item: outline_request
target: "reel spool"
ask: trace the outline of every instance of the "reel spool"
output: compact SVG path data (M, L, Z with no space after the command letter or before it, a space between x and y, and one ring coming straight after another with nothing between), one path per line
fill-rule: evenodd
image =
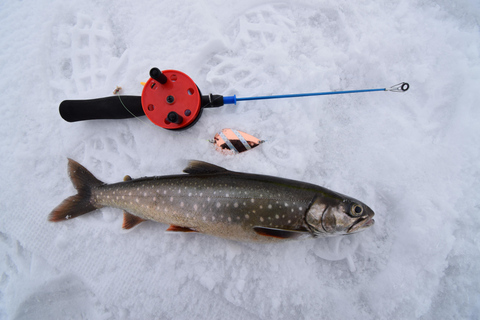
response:
M182 72L174 70L166 70L162 72L157 68L153 68L150 72L151 77L146 83L143 90L141 98L141 103L145 114L151 122L159 126L171 130L186 129L197 122L202 112L201 95L200 91L192 79Z

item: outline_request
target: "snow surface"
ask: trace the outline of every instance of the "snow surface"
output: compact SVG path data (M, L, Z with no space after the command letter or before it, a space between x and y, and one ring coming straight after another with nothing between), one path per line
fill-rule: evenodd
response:
M479 250L480 204L480 5L475 0L373 1L183 1L52 1L1 1L0 6L0 87L2 99L1 154L2 191L0 197L0 319L455 319L478 319L480 315L480 254ZM198 234L167 234L165 225L147 222L127 232L121 229L122 212L108 208L64 223L48 223L47 214L66 197L75 193L66 171L67 157L77 160L105 182L119 182L126 173L134 177L180 173L189 158L203 160L237 171L274 175L315 183L365 201L376 213L376 226L353 236L265 245L233 242ZM184 132L171 132L137 119L67 123L58 114L58 104L65 99L83 99L109 96L117 85L123 87L122 94L139 95L151 67L180 70L191 76L204 93L246 96L387 87L405 80L412 86L407 93L380 92L307 98L245 102L205 111L198 124ZM254 150L235 156L223 156L206 141L225 127L241 130L268 141Z

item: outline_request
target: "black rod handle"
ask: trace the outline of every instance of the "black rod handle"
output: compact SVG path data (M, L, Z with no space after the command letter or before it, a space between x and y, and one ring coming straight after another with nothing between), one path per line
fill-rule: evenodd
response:
M63 119L69 122L73 122L86 120L103 119L123 119L136 117L145 115L141 102L141 96L114 96L88 100L66 100L61 103L59 107L59 112Z

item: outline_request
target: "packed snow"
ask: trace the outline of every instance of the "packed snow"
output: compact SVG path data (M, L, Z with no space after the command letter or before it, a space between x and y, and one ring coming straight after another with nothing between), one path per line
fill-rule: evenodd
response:
M480 257L478 232L480 225L480 5L475 0L375 1L124 1L23 1L3 1L0 5L0 84L2 100L1 153L3 186L0 200L0 319L476 319L480 317ZM49 211L75 192L67 173L67 156L81 163L104 182L119 182L127 174L137 177L180 173L190 159L203 160L236 171L272 175L314 183L361 200L375 210L375 226L352 236L269 244L241 243L199 234L166 233L166 225L147 221L128 231L122 230L122 211L106 208L62 223L47 222ZM384 88L406 80L411 86L407 93L377 92L277 100L246 101L205 111L198 123L186 131L169 131L153 125L147 118L68 123L59 116L58 105L63 100L111 96L117 85L122 87L121 95L140 95L151 68L182 70L194 80L202 92L242 97L306 92ZM225 127L240 130L267 141L258 148L232 157L218 153L208 140Z

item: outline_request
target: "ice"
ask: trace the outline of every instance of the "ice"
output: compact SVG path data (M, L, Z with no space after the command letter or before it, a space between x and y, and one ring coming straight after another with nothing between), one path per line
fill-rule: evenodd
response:
M43 1L11 1L0 4L0 87L3 100L0 151L3 186L0 198L0 319L390 319L476 319L480 317L480 253L478 237L480 222L480 95L480 5L474 0L342 2L334 1L163 1L151 2ZM74 191L66 172L67 157L77 160L104 182L119 182L127 174L136 177L180 173L190 159L199 159L237 171L274 175L318 184L364 201L376 212L374 227L348 237L309 240L270 245L232 242L199 234L166 234L164 225L146 221L132 230L122 231L122 211L107 208L60 224L46 221L51 210ZM140 95L150 67L181 70L193 78L203 93L245 96L389 87L404 80L412 85L407 93L378 92L305 98L243 102L205 111L198 123L186 131L172 132L157 127L145 119L67 123L58 115L58 105L64 99L86 99L109 96L118 85L126 95ZM218 154L208 140L224 128L233 128L267 141L251 151L234 156Z

